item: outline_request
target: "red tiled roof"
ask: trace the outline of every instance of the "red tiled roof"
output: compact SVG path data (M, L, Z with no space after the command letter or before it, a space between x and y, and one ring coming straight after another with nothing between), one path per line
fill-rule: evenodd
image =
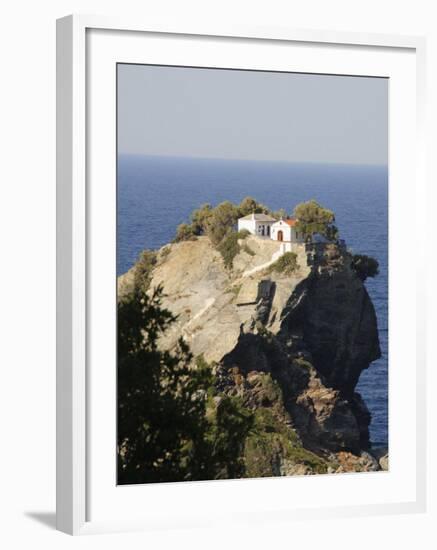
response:
M296 219L287 219L283 220L285 223L292 227L294 227L296 225L297 221Z

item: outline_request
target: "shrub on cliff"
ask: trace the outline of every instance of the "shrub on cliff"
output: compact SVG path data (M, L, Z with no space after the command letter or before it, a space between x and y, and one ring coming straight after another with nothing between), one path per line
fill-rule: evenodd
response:
M308 236L318 233L326 237L331 240L338 238L338 231L334 224L335 216L332 211L322 206L314 200L311 200L297 205L294 210L294 216L297 220L296 229Z
M250 233L246 229L239 232L230 231L227 234L218 245L217 249L221 254L226 268L231 269L233 265L233 261L235 257L240 251L240 247L237 240L245 239ZM254 253L249 249L252 254Z
M274 263L269 267L269 272L274 272L281 273L285 275L289 275L293 273L298 267L297 259L297 255L292 252L286 252Z
M289 469L298 464L306 468L313 473L326 473L327 467L325 461L309 451L304 449L295 431L282 420L277 417L272 408L259 407L255 412L254 425L246 441L244 450L245 472L245 477L267 477L285 475L281 470L281 464Z
M182 223L182 224L178 225L175 238L174 237L173 242L178 242L190 240L195 240L196 238L193 228L190 224Z
M246 197L239 203L238 209L239 217L243 217L250 214L255 213L260 213L269 214L270 212L268 208L251 197Z
M210 218L214 210L210 204L205 204L193 211L190 217L192 223L183 223L178 226L175 238L174 238L173 242L177 242L189 240L195 240L197 236L205 234L208 219Z
M229 201L224 201L214 208L211 215L206 221L205 226L205 232L215 246L217 246L229 232L230 232L237 222L239 216L238 209L234 204Z
M214 463L214 471L211 472L209 479L219 478L224 479L229 479L246 477L246 472L244 456L244 448L245 442L252 430L254 425L254 413L243 404L241 398L234 396L228 396L223 394L219 396L217 405L213 407L210 416L211 422L208 437Z
M285 219L289 216L284 208L280 208L279 210L271 212L272 217L276 219L276 220Z
M213 208L208 202L192 212L191 217L191 227L194 235L201 235L205 233L206 229L207 222L213 213Z
M196 369L192 367L192 355L189 348L182 338L171 352L159 350L157 343L159 338L176 320L172 313L161 307L163 291L159 286L151 297L138 289L118 305L118 374L117 378L118 392L118 482L122 484L210 479L221 477L239 477L243 475L242 453L245 439L252 426L252 414L232 398L226 397L207 416L207 406L213 387L212 369L203 361L197 361Z
M242 248L243 251L250 256L254 256L257 254L246 244L244 244Z
M377 260L369 256L357 254L352 257L351 267L357 274L360 279L364 281L369 277L375 277L379 272L379 264Z
M246 229L239 230L237 234L239 239L245 239L250 236L251 232Z
M152 271L157 262L157 256L156 252L148 250L143 250L140 254L138 259L134 267L134 288L145 292L148 289L152 275Z
M268 208L250 197L245 197L238 206L229 201L225 201L214 207L209 204L205 204L193 211L190 217L190 223L181 224L178 228L174 241L177 242L185 240L191 240L197 236L206 235L210 238L213 244L217 246L223 239L229 231L233 230L239 218L254 212L266 214L270 212Z

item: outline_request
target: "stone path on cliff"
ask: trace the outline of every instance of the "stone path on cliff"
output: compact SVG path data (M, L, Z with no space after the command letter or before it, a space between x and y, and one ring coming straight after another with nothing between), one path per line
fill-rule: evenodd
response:
M267 262L256 267L245 271L242 275L242 277L247 277L255 273L263 270L273 264L280 257L285 253L281 246L278 250L273 253L271 259ZM215 298L209 298L211 299L206 299L203 306L182 329L185 334L189 333L190 327L209 309L213 306L215 302Z
M215 300L215 298L212 298L205 300L204 307L192 317L192 318L186 325L186 327L190 325L199 318L214 304Z
M265 263L243 272L242 277L246 277L251 275L257 272L265 269L270 266L278 260L278 258L282 256L285 252L282 248L281 246L277 251L272 254L271 260Z

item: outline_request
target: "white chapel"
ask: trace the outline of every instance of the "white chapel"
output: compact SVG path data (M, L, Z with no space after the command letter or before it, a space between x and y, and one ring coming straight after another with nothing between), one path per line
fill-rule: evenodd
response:
M297 220L292 218L283 219L277 220L274 218L265 214L253 213L238 219L238 230L247 230L252 234L260 237L264 237L281 242L302 243L305 241L304 235L296 229Z

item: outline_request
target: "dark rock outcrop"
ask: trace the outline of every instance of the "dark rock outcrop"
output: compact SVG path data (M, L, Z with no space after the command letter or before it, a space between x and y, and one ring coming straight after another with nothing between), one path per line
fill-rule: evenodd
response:
M284 339L289 334L298 333L303 340L305 349L311 354L314 366L329 386L340 390L344 396L352 397L361 372L380 356L380 350L376 316L374 308L364 284L347 264L348 257L343 254L341 264L336 264L335 269L327 270L324 264L315 267L312 273L293 293L285 310L281 329Z
M276 334L269 333L269 323L265 313L270 310L265 295L258 308L264 313L258 319L258 327L250 332L242 332L234 349L223 358L222 363L226 368L237 368L244 375L251 371L268 372L281 388L285 406L296 429L306 447L319 452L344 450L359 453L370 448L369 435L370 413L361 397L355 390L361 372L380 356L380 352L375 311L364 284L350 268L347 254L341 253L331 245L327 250L327 254L313 261L311 273L296 286L282 312L280 331Z

